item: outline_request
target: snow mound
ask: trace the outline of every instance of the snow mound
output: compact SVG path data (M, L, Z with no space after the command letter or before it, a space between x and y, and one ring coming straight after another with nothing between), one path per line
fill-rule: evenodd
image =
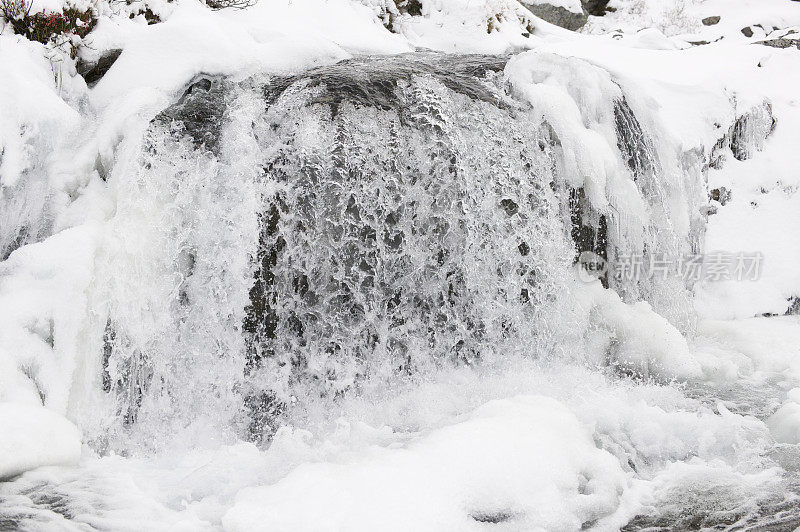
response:
M795 444L800 443L800 388L794 388L787 394L787 398L783 405L771 416L767 420L767 425L776 441L780 443Z
M0 403L0 425L3 429L0 439L0 479L11 477L37 467L48 465L66 465L76 463L81 456L81 435L76 426L61 416L45 408L13 403Z
M345 462L305 463L274 485L243 489L238 495L234 507L222 518L225 530L319 530L323 522L327 530L467 530L479 528L486 523L504 523L517 529L568 530L602 519L616 510L628 479L613 455L595 447L591 434L561 402L541 396L522 396L511 399L488 402L458 422L419 436L402 446L374 447Z

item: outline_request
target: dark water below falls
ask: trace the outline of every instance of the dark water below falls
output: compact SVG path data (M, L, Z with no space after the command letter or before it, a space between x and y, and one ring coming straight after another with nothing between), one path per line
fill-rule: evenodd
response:
M315 404L332 404L377 383L409 382L449 367L491 365L515 355L557 363L562 357L574 364L589 349L581 321L562 307L572 285L572 264L583 250L606 257L625 250L668 251L696 247L699 235L673 232L664 212L632 231L629 214L597 208L564 170L565 144L541 112L515 95L504 73L508 57L421 54L355 59L288 77L263 77L239 82L209 77L195 79L180 100L155 118L139 150L119 162L108 178L118 188L117 210L97 275L101 282L102 390L95 424L83 427L95 452L140 456L174 445L173 436L193 425L266 446L279 426L304 420ZM788 530L800 523L793 472L757 499L727 483L670 487L652 513L633 518L624 530ZM71 472L20 478L0 485L0 528L101 530L115 527L86 515L124 513L125 500L106 501L104 493L125 491L111 472ZM610 100L596 114L607 123L620 165L645 205L661 203L668 187L656 137L615 84L609 81ZM602 279L626 299L646 298L658 310L685 303L688 287ZM622 459L626 450L601 433L595 438L633 470L652 475L658 461L641 454ZM716 390L700 386L686 402L699 412L715 402ZM687 210L698 199L686 196Z

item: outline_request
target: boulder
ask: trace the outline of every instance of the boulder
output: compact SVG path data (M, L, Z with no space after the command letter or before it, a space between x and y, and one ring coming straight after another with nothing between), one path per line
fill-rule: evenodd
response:
M800 39L792 39L784 37L780 38L762 41L757 43L763 45L782 49L794 47L800 50Z
M721 18L720 16L711 16L703 19L702 20L702 24L706 26L710 26L718 24L720 22Z
M521 3L535 15L540 18L550 23L572 31L578 30L585 25L588 20L588 15L581 5L580 12L562 6L567 3L556 0L551 3L535 0L527 0Z

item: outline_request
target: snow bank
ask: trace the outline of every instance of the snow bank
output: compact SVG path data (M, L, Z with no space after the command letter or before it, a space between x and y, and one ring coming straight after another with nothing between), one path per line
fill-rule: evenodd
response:
M226 530L321 530L406 530L478 529L486 522L504 523L523 529L577 529L615 511L627 478L611 455L595 447L590 434L563 405L549 398L530 396L487 403L456 424L420 435L401 447L368 449L361 457L337 463L303 464L275 485L243 490L222 521Z
M34 468L49 465L67 465L76 463L81 455L81 435L76 426L64 418L45 408L20 404L0 403L0 480L19 474Z
M86 383L82 379L100 379L96 369L83 363L90 354L84 351L87 319L90 312L88 288L93 278L93 264L96 241L96 228L84 226L61 232L40 243L24 246L13 253L10 258L0 264L0 386L0 401L20 402L39 406L43 404L61 415L66 414L71 400L84 391L92 389L87 385L72 389L75 380Z
M696 42L700 41L713 42L720 38L740 42L748 39L739 31L743 28L759 24L769 31L775 26L783 28L791 24L798 24L797 8L788 0L739 0L732 2L725 0L611 0L608 6L615 10L600 17L590 17L590 23L581 31L594 34L611 33L622 34L633 34L645 28L654 28L670 37L674 36L679 40ZM720 20L714 24L704 25L702 19L719 16ZM764 29L753 27L754 32L760 31L763 38Z
M768 98L776 118L775 128L763 144L763 150L753 150L749 159L737 160L727 149L722 167L709 170L709 189L725 187L732 195L725 205L716 204L717 214L710 217L706 246L708 250L759 252L763 257L758 278L753 281L722 280L705 283L698 288L697 307L704 316L717 319L746 318L764 313L783 314L790 306L792 298L800 296L800 240L796 236L800 230L800 152L800 114L797 110L796 88L800 82L800 54L795 50L772 52L767 49L766 54L749 58L750 78L762 80L757 84L742 83L746 101L738 104L740 114L749 110L755 97L748 94L760 91Z
M352 53L398 53L411 50L397 35L390 34L367 7L343 0L313 2L309 0L296 0L292 2L263 2L245 11L219 12L211 11L197 2L180 3L167 22L151 26L138 27L131 31L121 56L92 92L92 101L102 108L119 97L137 90L156 90L173 93L198 74L235 75L240 78L258 72L288 73L350 57ZM114 42L115 25L99 26L95 39L99 42Z
M52 190L48 173L51 153L80 122L79 114L66 102L69 80L65 80L63 87L58 84L50 63L45 57L43 46L12 35L0 35L0 179L0 261L20 245L40 240L47 235L52 215Z
M479 2L472 2L468 0L428 0L423 3L422 16L414 17L406 15L400 18L397 26L401 34L415 47L439 50L450 53L505 53L509 51L529 48L533 45L528 38L535 28L545 24L517 2L510 0L490 0Z

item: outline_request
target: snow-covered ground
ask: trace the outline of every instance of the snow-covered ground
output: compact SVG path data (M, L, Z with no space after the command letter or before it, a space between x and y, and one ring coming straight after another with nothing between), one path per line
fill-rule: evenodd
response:
M7 25L0 38L0 415L0 528L42 530L617 530L764 526L766 530L791 530L800 523L800 310L786 315L800 294L800 91L800 49L764 46L759 41L800 37L800 3L789 0L611 0L611 11L575 33L539 21L514 0L424 0L419 17L377 0L263 0L249 9L212 11L194 0L146 3L164 22L147 25L142 2L96 6L101 20L78 51L87 62L120 47L124 51L103 78L90 89L63 51L15 36ZM653 220L669 220L671 233L688 240L703 219L703 251L762 253L758 280L701 280L687 305L678 292L654 292L650 303L630 300L566 271L565 291L552 319L574 329L548 350L532 346L470 366L428 366L423 374L363 382L357 393L305 399L267 444L245 443L222 407L239 367L228 356L241 339L205 317L239 322L252 271L234 251L256 246L241 235L258 235L254 204L261 191L249 173L257 166L259 145L242 132L220 159L198 159L170 174L167 162L149 158L142 148L150 123L200 74L234 79L292 74L364 55L386 56L424 49L450 53L513 54L500 76L509 93L537 109L561 140L565 177L601 212L623 212L618 229L631 240ZM152 417L127 425L104 389L109 308L128 319L128 342L163 356L165 371L192 367L193 403L164 392ZM181 244L195 232L212 231L219 237L206 245L221 266L193 265L207 276L203 286L216 306L181 318L219 345L208 360L175 341L160 343L151 339L174 324L164 321L186 280L177 278ZM646 131L657 132L656 148L666 170L658 202L649 206L621 172L610 101L623 94ZM737 157L726 144L712 152L741 116L768 108L775 119L773 131L747 133L748 157ZM244 94L235 105L244 124L261 105ZM188 160L189 147L175 145L174 158ZM58 9L58 1L49 0L35 9ZM218 182L218 175L236 176L240 183ZM719 199L704 196L725 187Z

